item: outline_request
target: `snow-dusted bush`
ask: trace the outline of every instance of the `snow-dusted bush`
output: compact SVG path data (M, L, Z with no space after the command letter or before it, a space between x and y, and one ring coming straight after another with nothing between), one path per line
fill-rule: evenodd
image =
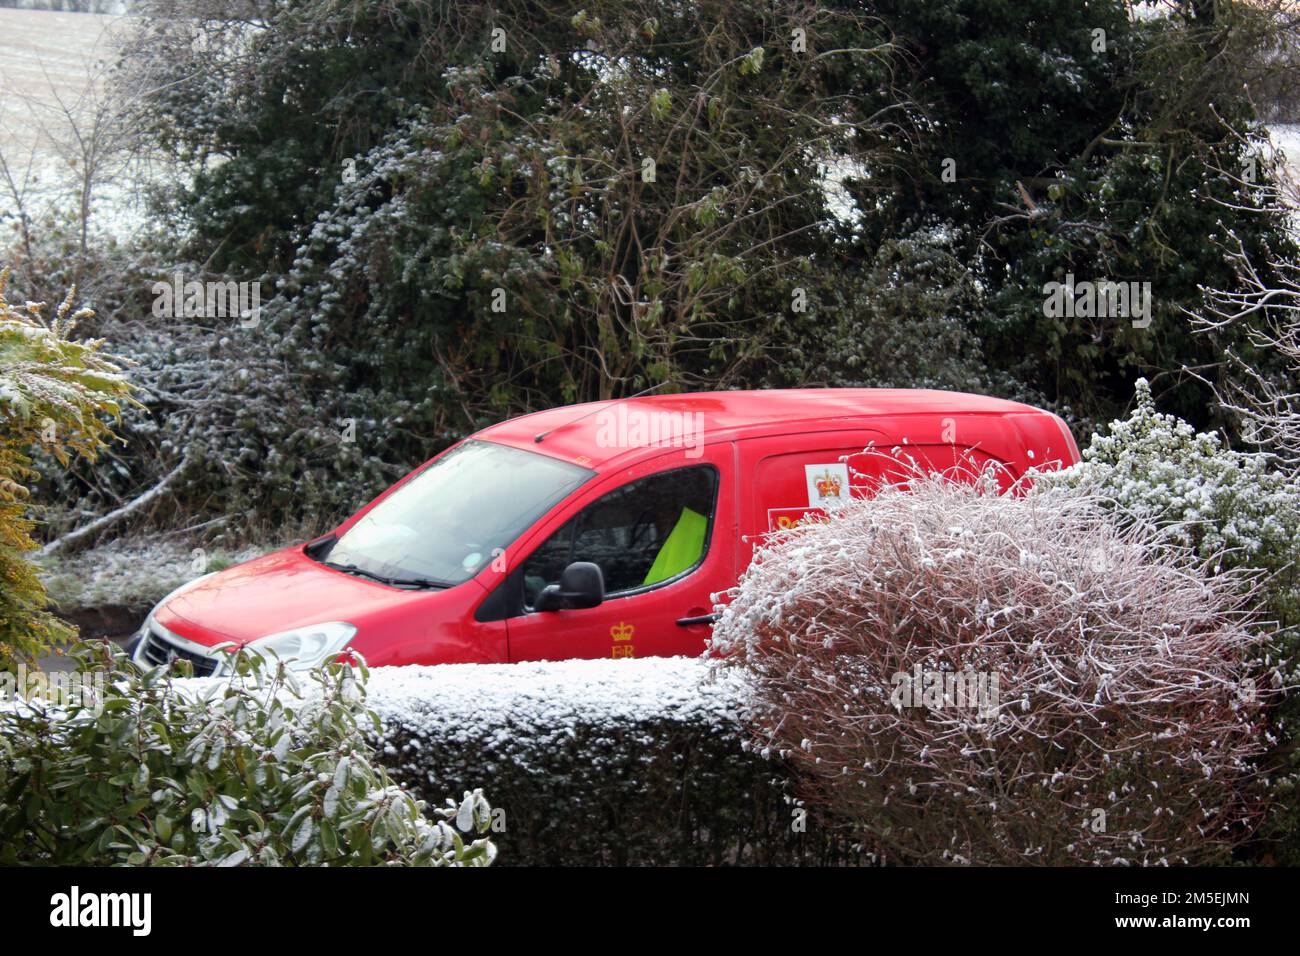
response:
M94 699L0 703L0 864L77 865L488 865L496 854L488 837L466 842L461 833L486 833L492 811L479 791L466 792L464 801L425 815L425 804L395 784L373 761L366 737L375 720L365 705L365 671L337 665L312 672L310 693L283 666L266 666L257 656L241 655L237 676L227 681L172 681L166 666L141 674L120 653L77 651L82 674L89 679L97 669L109 668Z
M768 543L742 578L714 633L721 668L746 677L753 748L792 764L805 797L888 861L1077 864L1204 862L1221 858L1266 812L1254 765L1268 744L1264 727L1274 677L1251 653L1258 640L1245 609L1251 585L1239 571L1208 577L1194 556L1171 545L1147 523L1121 528L1086 495L1068 491L999 497L989 482L965 485L930 475L850 505L824 522L805 525Z
M1189 424L1157 410L1147 381L1136 381L1135 407L1129 417L1112 423L1107 434L1095 434L1077 466L1037 479L1038 489L1070 488L1088 491L1123 520L1148 520L1163 528L1172 539L1212 561L1215 569L1248 568L1265 572L1257 595L1263 613L1280 625L1277 647L1289 692L1273 714L1277 734L1284 742L1269 761L1278 802L1287 809L1274 819L1261 838L1259 852L1272 852L1290 863L1300 862L1300 809L1295 800L1300 753L1295 744L1300 721L1300 701L1294 689L1300 682L1300 480L1266 455L1244 453L1225 447L1217 434L1198 433Z
M359 442L344 441L345 424L320 409L317 396L307 393L288 361L272 353L280 338L265 326L243 329L236 319L178 319L151 315L150 285L140 286L139 299L99 322L96 331L132 362L131 374L141 405L125 413L119 432L131 451L107 468L76 470L68 477L51 476L52 487L66 508L51 515L48 537L57 538L91 524L96 517L125 508L132 509L105 531L116 537L129 525L174 531L215 519L240 542L253 538L263 525L301 520L323 529L409 469L416 457L382 468L368 457L363 468L358 448L369 449L367 422L358 419ZM206 281L225 280L193 268L157 266L152 278L170 282L175 271ZM96 535L74 542L78 546L96 543ZM143 498L147 507L132 506Z
M0 261L17 261L12 287L18 297L39 299L49 290L66 288L69 273L78 276L78 297L96 310L79 319L79 336L104 340L125 362L138 404L124 406L114 431L128 451L64 466L45 452L32 456L39 478L33 492L49 503L37 538L62 541L64 554L137 530L201 527L205 544L235 546L258 539L267 526L302 525L308 538L332 524L450 441L442 436L395 455L377 440L401 412L389 404L378 417L366 417L344 394L325 394L306 385L303 370L319 361L311 342L285 346L283 333L274 329L268 305L256 326L245 328L240 318L155 315L156 283L173 283L176 276L204 282L258 281L254 274L219 274L180 255L169 231L95 249L91 258L71 257L56 233L38 232L24 255L0 242ZM262 276L261 287L269 297L275 279ZM334 382L330 387L347 394L351 385ZM102 527L94 523L108 514L117 516Z
M836 386L936 388L976 392L991 392L989 367L971 330L972 318L986 310L985 290L959 250L964 231L952 223L927 225L905 235L883 241L860 275L838 284L834 291L836 298L810 327L789 343L789 355L774 364L770 382L785 384L778 376L796 370L809 380Z
M1241 453L1225 447L1217 434L1199 432L1173 415L1158 413L1146 379L1136 380L1135 407L1128 418L1111 423L1108 434L1094 434L1078 466L1037 479L1039 488L1063 486L1088 490L1122 513L1164 527L1175 542L1195 550L1203 558L1215 557L1216 567L1256 567L1271 574L1261 590L1270 611L1284 625L1300 624L1300 577L1295 566L1300 558L1300 480L1277 469L1267 455Z
M854 857L820 830L802 825L802 809L785 802L785 770L742 750L737 681L727 674L714 681L704 660L651 658L375 669L369 683L370 703L384 724L379 759L413 791L432 795L460 791L479 779L489 781L496 812L492 835L506 864L591 865L841 862Z

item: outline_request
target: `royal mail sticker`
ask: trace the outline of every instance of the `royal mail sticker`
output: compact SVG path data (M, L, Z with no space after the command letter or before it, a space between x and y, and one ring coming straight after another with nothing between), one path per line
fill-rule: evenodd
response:
M849 500L850 490L847 462L805 465L809 507L820 507L830 503L836 503Z
M826 514L823 510L804 507L795 507L791 508L778 508L768 509L768 532L787 531L807 522L824 519Z

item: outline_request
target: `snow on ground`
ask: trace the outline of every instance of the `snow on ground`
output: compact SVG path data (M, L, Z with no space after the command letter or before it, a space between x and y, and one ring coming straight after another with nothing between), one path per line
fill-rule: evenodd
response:
M39 559L42 578L56 607L65 614L106 605L121 605L129 607L150 607L173 589L209 570L215 570L256 557L269 549L249 547L233 552L215 549L200 549L173 537L119 539L95 548L69 555L55 555Z

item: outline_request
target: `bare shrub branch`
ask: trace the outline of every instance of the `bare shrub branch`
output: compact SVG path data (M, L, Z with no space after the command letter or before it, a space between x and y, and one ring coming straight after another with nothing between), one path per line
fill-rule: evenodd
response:
M721 667L741 668L751 680L752 746L791 764L804 783L803 797L831 823L848 828L885 861L1034 864L1195 863L1218 859L1250 833L1267 809L1258 761L1268 746L1266 712L1282 680L1264 653L1248 604L1255 582L1240 571L1208 576L1205 565L1146 523L1120 528L1085 494L1057 489L999 496L991 484L915 475L904 489L893 487L768 542L743 578L714 633Z

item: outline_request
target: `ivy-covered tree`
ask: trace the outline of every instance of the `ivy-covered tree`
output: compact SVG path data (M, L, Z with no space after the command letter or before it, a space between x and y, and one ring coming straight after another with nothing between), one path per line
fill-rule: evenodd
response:
M1295 23L1295 15L1272 4L1050 0L882 0L877 9L904 55L907 88L924 119L889 218L878 221L884 235L916 219L958 223L967 229L960 252L987 290L984 309L970 317L988 363L1054 405L1071 407L1075 417L1102 423L1123 409L1133 377L1147 375L1166 407L1200 426L1226 423L1213 409L1212 392L1191 370L1213 383L1222 378L1224 347L1245 347L1242 329L1204 338L1194 335L1185 315L1201 301L1200 286L1234 286L1234 276L1218 245L1235 233L1253 250L1268 248L1285 259L1298 255L1282 216L1269 207L1268 187L1274 173L1260 147L1262 134L1251 98L1251 84L1288 64L1269 55ZM1145 317L1044 313L1044 286L1072 277L1078 282L1150 283L1151 314Z
M715 0L684 6L659 0L462 3L338 0L144 0L140 33L120 72L147 109L151 146L181 161L192 177L160 207L185 241L184 260L263 287L268 298L256 330L163 324L140 334L143 363L164 385L149 398L156 422L138 422L139 438L162 452L114 487L149 488L181 453L190 463L178 484L193 503L227 500L340 512L452 439L507 414L644 390L808 385L923 385L991 392L1057 407L1082 429L1123 412L1135 376L1146 375L1163 405L1199 427L1222 425L1210 399L1226 350L1251 359L1248 328L1192 335L1186 318L1208 286L1231 291L1237 279L1217 244L1230 234L1284 262L1298 255L1279 215L1261 198L1271 179L1246 84L1287 20L1244 3L1163 3L1156 16L1134 16L1127 0L885 0L869 5L828 0L802 5ZM1045 285L1075 280L1150 283L1151 320L1045 312ZM163 382L212 358L233 371ZM95 481L68 496L95 510Z

